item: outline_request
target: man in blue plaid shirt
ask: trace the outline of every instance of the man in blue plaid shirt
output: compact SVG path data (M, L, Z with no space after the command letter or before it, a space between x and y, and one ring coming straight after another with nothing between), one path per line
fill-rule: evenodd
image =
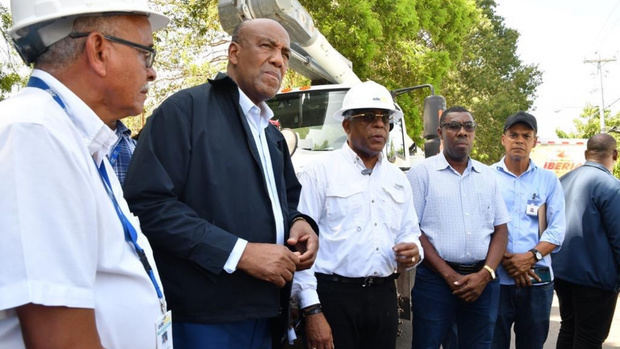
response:
M121 185L123 185L130 161L136 146L136 140L131 138L131 130L124 125L120 120L116 120L115 127L111 127L115 132L118 138L116 142L115 142L109 155L109 160L118 178Z

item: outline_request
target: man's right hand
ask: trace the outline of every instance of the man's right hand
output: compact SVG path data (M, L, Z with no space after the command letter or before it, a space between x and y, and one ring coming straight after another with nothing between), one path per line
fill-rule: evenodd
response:
M286 247L282 245L265 243L248 243L238 263L237 268L256 278L273 283L279 287L283 287L292 280L294 271L296 270L296 265L300 263L299 256L291 251Z
M307 348L326 349L333 349L334 347L332 332L330 327L323 313L319 313L317 314L309 315L305 317L305 329L307 340Z

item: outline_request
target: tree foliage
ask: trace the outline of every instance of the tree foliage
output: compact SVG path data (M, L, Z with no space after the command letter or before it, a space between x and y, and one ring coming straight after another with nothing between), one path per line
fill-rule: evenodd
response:
M0 4L0 81L0 101L6 98L19 87L24 85L26 77L24 73L19 71L22 67L21 60L10 43L10 39L8 35L8 29L11 23L11 17L7 8Z
M415 1L407 0L341 0L337 1L325 0L301 0L300 2L314 18L315 24L332 45L353 63L353 70L363 80L370 79L378 82L392 89L429 83L439 88L444 78L460 59L463 51L462 43L478 19L479 13L473 1L465 0L457 0L448 2L440 0ZM404 110L410 136L420 144L422 128L421 111L424 97L428 95L428 91L400 97L398 101Z
M537 86L541 83L541 73L535 65L523 65L516 53L518 32L505 26L502 18L494 14L496 4L494 0L477 0L478 5L482 12L481 19L469 34L463 45L465 49L462 60L449 73L442 90L449 105L462 105L471 110L479 126L476 135L476 143L473 156L486 163L493 163L500 159L504 151L500 141L505 119L510 115L520 110L527 110L532 106Z

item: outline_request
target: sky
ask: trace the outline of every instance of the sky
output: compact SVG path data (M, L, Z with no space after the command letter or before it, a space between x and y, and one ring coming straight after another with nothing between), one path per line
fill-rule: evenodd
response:
M527 64L536 64L542 72L543 83L539 86L534 105L531 111L538 119L539 127L539 137L544 138L554 138L556 127L570 132L574 129L572 120L578 117L585 105L589 103L597 106L601 104L601 85L596 64L584 63L584 60L617 59L616 61L603 64L603 89L605 106L614 114L620 111L620 0L496 0L497 4L496 13L504 18L506 26L516 30L520 33L517 52L522 61Z

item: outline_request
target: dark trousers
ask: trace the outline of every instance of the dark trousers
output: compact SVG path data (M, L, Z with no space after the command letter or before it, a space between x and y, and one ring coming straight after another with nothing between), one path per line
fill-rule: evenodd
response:
M349 284L326 280L318 280L317 290L323 309L324 314L332 330L335 348L342 349L391 349L395 348L396 342L398 319L396 288L393 280L378 284L374 284L366 287L356 284Z
M525 287L518 287L514 285L501 285L500 290L500 302L497 321L494 333L493 349L510 349L511 329L514 323L515 343L517 349L542 349L548 335L551 308L553 296L553 283L549 283L544 285Z
M555 287L559 302L561 319L561 324L556 347L558 349L587 349L601 348L603 343L608 336L615 309L618 293L597 288L570 283L556 278Z
M259 319L257 320L249 320L226 323L208 324L173 322L173 340L174 348L179 349L272 349L272 344L269 319Z
M488 283L480 297L472 303L468 303L453 295L451 290L442 277L424 265L417 267L415 284L412 291L413 311L412 328L412 349L437 349L448 337L455 323L457 327L458 337L458 347L464 349L478 349L491 348L491 346L499 302L499 281L495 280Z

